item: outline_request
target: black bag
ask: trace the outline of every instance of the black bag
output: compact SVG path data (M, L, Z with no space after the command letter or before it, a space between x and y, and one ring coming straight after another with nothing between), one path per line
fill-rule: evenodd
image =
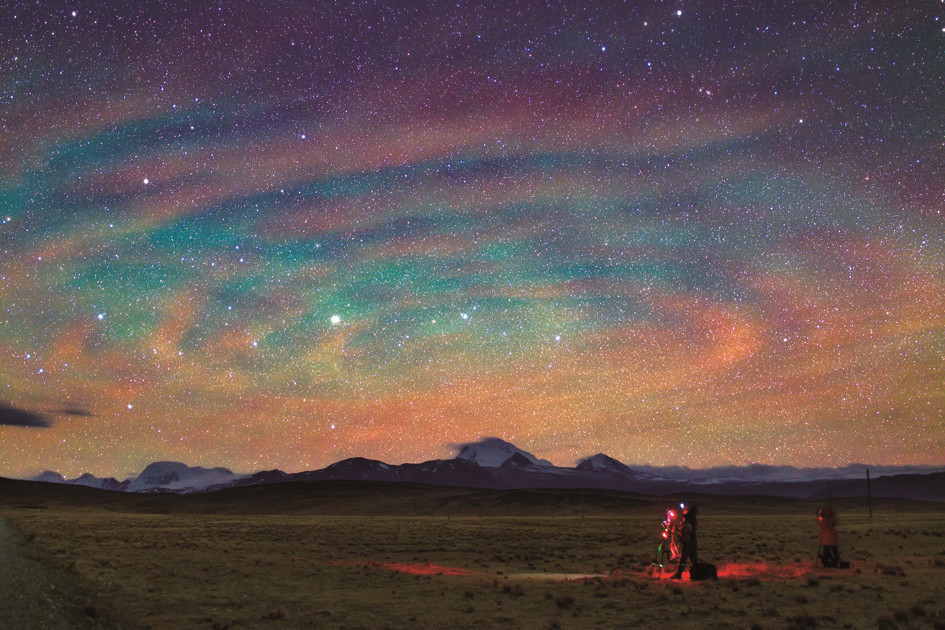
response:
M712 579L716 579L718 578L716 565L709 563L695 563L690 570L690 579L696 581Z

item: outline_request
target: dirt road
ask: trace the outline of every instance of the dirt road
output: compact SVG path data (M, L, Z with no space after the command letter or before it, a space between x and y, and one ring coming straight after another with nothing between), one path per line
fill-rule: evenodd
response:
M10 528L4 519L0 517L0 612L0 630L67 629L101 629L114 627L98 617L96 609L77 588L68 574L53 569L41 563L24 543L19 534Z

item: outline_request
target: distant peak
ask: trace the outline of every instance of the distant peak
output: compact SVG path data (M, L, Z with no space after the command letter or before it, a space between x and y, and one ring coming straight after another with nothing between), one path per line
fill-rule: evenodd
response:
M60 474L56 472L47 470L30 479L30 480L51 483L64 483L65 481L64 477Z
M130 481L129 490L133 492L146 491L157 489L184 490L196 490L227 483L243 476L232 473L229 469L218 467L210 469L202 467L192 467L180 462L160 461L149 464L138 477Z
M381 461L362 457L352 457L334 463L325 468L328 470L333 470L345 468L368 468L385 469L389 468L389 465Z
M148 472L155 471L184 470L190 467L181 462L167 461L155 461L145 467L141 474Z
M632 469L619 461L602 453L598 453L579 462L576 467L578 470L618 473L624 475L633 475L634 473Z
M456 458L469 461L485 467L499 468L515 455L521 456L531 464L539 466L553 466L549 461L540 459L508 442L496 437L488 437L475 442L458 445L458 453Z
M182 462L168 461L158 461L150 464L142 471L141 475L148 473L161 473L174 471L178 472L191 471L212 471L225 474L234 474L229 469L222 467L217 467L209 469L199 466L192 467Z

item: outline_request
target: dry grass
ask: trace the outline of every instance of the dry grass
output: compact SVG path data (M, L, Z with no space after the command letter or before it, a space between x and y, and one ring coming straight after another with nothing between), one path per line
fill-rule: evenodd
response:
M704 560L715 562L726 576L714 583L671 582L647 577L661 515L655 507L624 516L555 517L387 516L149 514L120 512L98 506L5 507L2 512L49 562L69 572L96 594L97 609L126 627L183 628L440 628L671 627L678 628L945 628L945 515L934 505L926 512L878 514L871 524L864 516L841 512L841 553L853 566L848 571L815 569L816 534L810 505L785 505L787 514L739 515L734 504L723 510L704 510L700 528L700 550ZM604 577L567 581L560 574L598 574Z

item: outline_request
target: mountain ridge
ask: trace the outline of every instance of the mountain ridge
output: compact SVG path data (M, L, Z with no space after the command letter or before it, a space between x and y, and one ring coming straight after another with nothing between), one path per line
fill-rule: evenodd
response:
M121 481L111 478L98 478L86 473L70 481L54 471L45 471L30 480L84 486L120 492L143 493L170 492L183 494L214 491L227 488L313 481L357 481L415 483L430 485L509 490L546 488L612 490L661 495L694 490L702 493L733 496L754 494L818 500L828 497L866 496L866 478L836 477L801 479L797 468L759 466L743 468L707 469L708 475L698 476L698 469L631 467L603 453L584 458L573 467L558 467L498 438L487 438L459 448L456 458L395 465L362 457L344 459L317 470L289 473L276 469L247 474L237 474L224 467L207 468L166 461L150 463L138 476ZM944 470L925 473L906 472L874 477L872 481L872 495L945 501L945 474ZM659 475L655 471L687 471L688 478ZM747 475L753 471L764 473L754 480Z

